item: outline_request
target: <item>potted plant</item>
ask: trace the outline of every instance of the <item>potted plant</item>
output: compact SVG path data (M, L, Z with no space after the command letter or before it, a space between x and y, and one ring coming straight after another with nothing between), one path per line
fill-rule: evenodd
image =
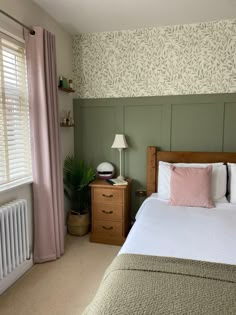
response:
M89 210L90 200L89 187L89 183L95 179L96 174L95 170L85 163L85 161L77 159L73 156L67 156L64 162L63 175L64 187L64 191L66 196L69 200L71 204L71 210L69 213L67 221L67 225L69 233L73 235L77 235L81 236L87 234L89 230L90 221Z

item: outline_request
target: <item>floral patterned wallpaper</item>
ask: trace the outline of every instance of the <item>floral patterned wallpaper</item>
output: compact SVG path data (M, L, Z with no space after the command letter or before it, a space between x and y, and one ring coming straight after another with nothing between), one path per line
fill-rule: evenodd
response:
M236 20L225 20L221 21L186 25L170 26L123 31L83 34L74 36L73 47L74 83L76 91L76 96L82 98L132 97L142 96L173 95L217 93L231 93L236 92Z

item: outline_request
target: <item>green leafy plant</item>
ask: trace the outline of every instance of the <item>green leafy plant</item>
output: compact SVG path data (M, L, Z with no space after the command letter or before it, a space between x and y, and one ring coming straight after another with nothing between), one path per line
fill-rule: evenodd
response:
M89 183L95 179L96 173L94 169L85 163L85 161L77 159L73 156L67 156L64 162L63 173L64 188L64 192L66 196L70 201L72 210L81 214L87 212L89 207L90 202L89 189Z

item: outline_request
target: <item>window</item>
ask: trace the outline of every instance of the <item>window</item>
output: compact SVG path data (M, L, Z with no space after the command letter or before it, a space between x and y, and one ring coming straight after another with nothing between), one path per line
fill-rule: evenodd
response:
M24 44L15 40L8 36L0 32L0 191L28 182L32 181L31 153L30 138L29 113L28 92L27 85L26 62Z

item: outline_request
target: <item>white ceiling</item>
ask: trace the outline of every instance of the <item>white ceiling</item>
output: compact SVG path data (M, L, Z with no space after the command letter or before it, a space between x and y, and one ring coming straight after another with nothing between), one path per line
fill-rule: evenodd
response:
M62 25L68 31L72 34L92 32L97 32L132 29L165 25L197 23L198 22L236 18L236 0L33 0Z

